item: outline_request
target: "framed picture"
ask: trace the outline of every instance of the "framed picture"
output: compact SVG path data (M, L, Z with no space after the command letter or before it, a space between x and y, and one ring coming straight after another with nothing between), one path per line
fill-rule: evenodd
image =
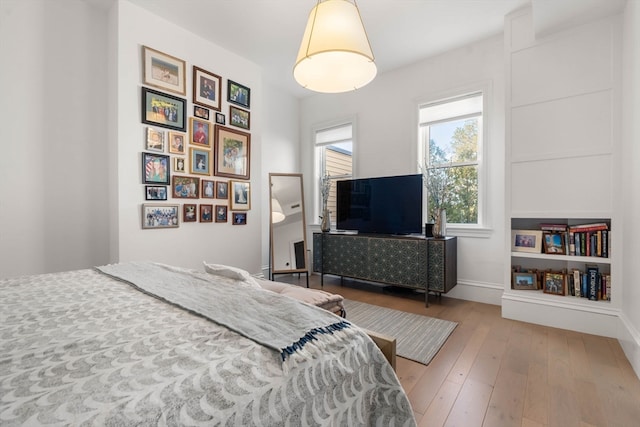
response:
M161 152L165 151L164 147L165 143L164 138L164 132L154 129L150 127L147 127L147 136L146 140L145 149L149 151Z
M250 109L250 89L247 87L231 80L228 80L227 99L230 102L244 107Z
M548 272L544 272L543 292L546 293L560 295L564 295L565 277L564 273Z
M142 204L142 229L175 228L179 226L179 205L175 204Z
M235 212L231 215L233 215L233 225L246 225L247 221L247 213L245 212Z
M512 230L511 249L514 252L520 252L541 253L542 249L542 231L538 230Z
M142 179L144 184L159 184L168 185L170 181L169 160L169 156L165 155L142 152Z
M143 87L142 86L141 105L141 109L142 123L158 126L180 131L185 131L186 127L185 123L186 113L185 107L186 103L184 99L176 97Z
M194 108L194 116L205 120L209 120L210 116L210 111L206 108L195 105Z
M520 272L513 272L513 289L520 290L535 290L539 289L537 277L536 273Z
M145 188L145 200L167 200L167 190L166 186L158 186L147 185Z
M227 222L227 206L223 205L216 205L215 208L215 222L221 223L222 222Z
M216 181L216 198L219 199L228 199L228 182L224 181Z
M203 198L214 198L215 194L215 182L210 180L206 180L202 179L201 182L202 187L201 192L202 199Z
M195 204L184 204L183 207L183 222L196 222L198 218L197 213L197 205Z
M230 181L231 193L231 200L230 205L232 210L250 210L250 182L246 181Z
M239 108L234 106L230 106L229 108L230 124L238 127L246 129L250 129L250 112Z
M172 183L172 196L175 198L199 198L199 189L200 185L199 178L187 176L173 176Z
M184 173L186 172L185 165L185 159L182 157L174 157L174 172L180 173Z
M189 164L190 166L190 173L206 175L210 175L210 158L211 150L200 149L191 147L189 149L190 157L189 155L190 160Z
M211 204L202 204L199 206L200 210L200 222L213 222L213 205Z
M221 113L216 113L215 120L216 123L221 125L225 125L225 115Z
M211 146L211 139L212 135L211 128L211 123L200 119L191 117L190 120L189 130L190 138L190 143L209 147Z
M169 146L169 152L176 154L185 154L185 134L171 131L168 132Z
M215 152L214 175L248 180L250 177L250 143L251 134L219 125L215 125Z
M543 237L544 251L545 254L552 254L563 255L567 252L565 250L564 233L544 233Z
M143 82L148 85L152 86L182 95L186 95L186 76L185 72L186 70L185 61L143 45L143 71L144 75Z
M218 111L220 111L221 97L221 77L215 74L195 66L193 66L193 103L205 107Z

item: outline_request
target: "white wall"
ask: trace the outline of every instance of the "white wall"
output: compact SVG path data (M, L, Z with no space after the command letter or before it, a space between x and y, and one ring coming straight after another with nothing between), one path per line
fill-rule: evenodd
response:
M355 92L331 95L314 95L301 101L301 116L302 166L306 181L307 224L317 223L311 209L314 193L313 162L311 127L317 124L352 116L357 116L356 141L354 148L354 169L356 177L365 177L417 173L417 103L432 95L482 82L490 84L489 109L486 113L488 126L487 151L488 225L491 229L488 238L458 237L458 286L450 292L450 296L498 304L503 290L504 248L504 73L502 36L497 36L397 70L379 75L371 84Z

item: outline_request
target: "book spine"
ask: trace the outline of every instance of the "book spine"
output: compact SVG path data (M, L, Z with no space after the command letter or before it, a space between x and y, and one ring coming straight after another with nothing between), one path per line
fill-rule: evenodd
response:
M608 230L603 230L602 233L602 257L607 258L608 258L608 247L609 239L608 234L609 234Z
M576 298L581 296L581 273L579 270L575 269L574 268L573 273L574 289Z
M599 275L597 267L590 266L587 267L588 285L588 300L598 300L598 290L599 286L598 279L598 275Z
M569 255L576 255L575 235L575 232L571 231L568 231L569 251Z

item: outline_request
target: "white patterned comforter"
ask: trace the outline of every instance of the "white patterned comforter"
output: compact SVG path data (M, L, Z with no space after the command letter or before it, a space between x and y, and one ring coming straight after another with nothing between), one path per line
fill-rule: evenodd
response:
M338 341L327 345L323 354L284 370L280 354L207 319L153 297L95 270L88 269L68 272L0 280L0 425L104 426L307 426L414 426L415 422L408 400L391 368L373 342L360 330L347 347ZM238 302L228 310L243 310L242 301Z

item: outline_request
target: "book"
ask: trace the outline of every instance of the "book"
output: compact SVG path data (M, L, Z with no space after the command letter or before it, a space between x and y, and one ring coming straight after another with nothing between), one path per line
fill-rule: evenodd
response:
M588 293L587 295L589 300L598 300L599 286L599 270L597 265L586 264L588 265L586 267L588 279Z
M593 231L604 230L608 230L608 224L603 222L599 222L601 223L582 224L578 225L573 225L569 226L569 230L571 230L581 232Z
M581 297L581 281L582 283L581 276L582 276L581 271L577 269L573 269L573 275L574 288L575 296L577 297Z
M569 247L568 254L571 255L576 255L575 235L574 231L569 230L567 234L568 236Z
M567 225L565 224L542 223L541 223L539 226L541 230L546 231L559 232L563 232L567 230Z

